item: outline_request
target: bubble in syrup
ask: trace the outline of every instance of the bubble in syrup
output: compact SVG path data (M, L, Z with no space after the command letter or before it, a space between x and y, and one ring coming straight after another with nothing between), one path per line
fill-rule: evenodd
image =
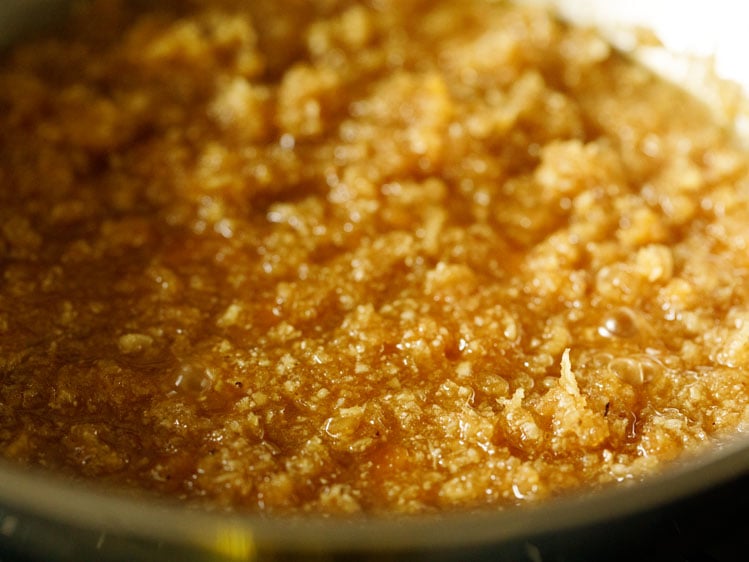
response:
M621 357L615 358L609 361L607 366L610 371L615 374L623 381L631 385L636 386L649 382L659 377L663 372L663 368L659 362L648 357Z
M174 386L183 390L190 392L198 392L210 389L213 385L214 375L210 369L193 363L184 363L179 369L174 381Z
M664 368L657 360L649 359L644 359L641 363L641 367L644 381L647 382L655 379L661 376L664 372Z
M620 308L605 318L603 324L598 328L598 332L601 336L609 338L615 337L622 338L630 338L636 335L639 331L635 312L628 308Z
M617 375L623 381L633 386L641 385L644 381L644 375L641 363L633 358L614 358L608 365L610 371Z

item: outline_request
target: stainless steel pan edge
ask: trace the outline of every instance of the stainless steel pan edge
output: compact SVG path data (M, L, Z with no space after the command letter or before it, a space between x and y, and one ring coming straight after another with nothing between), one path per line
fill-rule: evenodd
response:
M316 517L290 518L204 512L154 498L127 496L120 492L68 481L56 476L0 463L0 542L51 559L72 560L85 551L93 549L105 560L119 559L125 553L139 552L138 559L158 559L167 554L181 552L181 558L216 560L252 559L290 553L303 554L354 552L358 553L430 551L486 545L501 548L514 543L539 541L575 529L580 530L653 510L675 500L692 495L747 472L749 468L749 444L745 435L708 453L679 463L659 475L640 482L621 483L595 492L565 497L532 507L492 511L446 513L438 516L349 518L345 519Z

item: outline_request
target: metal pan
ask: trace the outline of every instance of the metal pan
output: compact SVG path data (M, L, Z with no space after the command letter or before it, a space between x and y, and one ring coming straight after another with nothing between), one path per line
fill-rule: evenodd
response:
M649 525L663 507L749 472L749 440L745 437L724 444L696 458L683 460L662 474L642 482L567 497L531 507L480 513L449 513L438 516L395 518L330 518L314 517L289 519L210 513L147 497L126 496L121 492L70 482L58 476L28 470L0 461L0 558L17 555L26 560L253 560L373 558L441 560L481 558L496 560L541 560L540 552L563 541L567 546L567 556L591 555ZM555 2L565 18L599 25L615 42L656 67L660 64L677 80L681 71L697 92L711 100L714 90L706 76L715 70L733 80L749 84L749 67L738 64L732 55L741 52L741 29L724 23L738 20L731 12L737 5L722 1L693 3L681 8L678 18L667 13L668 1L615 3L586 0L560 0ZM68 3L63 0L6 0L0 3L0 49L64 16ZM688 52L688 57L710 55L715 66L677 65L674 57L640 49L625 31L635 26L649 26L673 48ZM723 117L742 127L743 110L734 106L716 108ZM683 35L690 17L701 22L702 34Z

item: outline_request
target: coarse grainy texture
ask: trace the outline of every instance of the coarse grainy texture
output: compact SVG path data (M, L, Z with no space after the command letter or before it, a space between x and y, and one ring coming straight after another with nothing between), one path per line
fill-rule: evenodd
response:
M272 513L415 513L519 504L644 476L727 435L746 430L749 420L749 180L746 159L702 105L617 54L591 30L568 28L543 11L484 1L210 1L135 3L101 0L91 3L62 36L19 46L7 55L0 76L0 451L5 458L119 486L180 498L194 505Z

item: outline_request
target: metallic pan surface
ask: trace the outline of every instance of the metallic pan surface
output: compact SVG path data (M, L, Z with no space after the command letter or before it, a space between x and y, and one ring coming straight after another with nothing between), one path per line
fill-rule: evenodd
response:
M302 555L318 560L354 555L370 559L373 552L395 559L463 559L473 551L501 560L513 558L534 559L528 545L567 535L601 538L600 525L606 525L608 539L624 517L641 516L679 498L684 498L749 471L749 443L746 436L697 459L685 462L643 483L618 486L594 493L582 494L526 508L469 514L459 513L413 518L321 518L285 519L207 513L152 499L125 497L116 492L76 484L0 462L0 559L7 550L43 560L279 560ZM635 25L653 28L667 45L699 55L713 54L716 70L735 80L749 83L749 68L731 61L739 41L749 40L737 27L720 23L742 20L731 16L731 9L738 5L723 1L688 3L677 19L663 16L669 0L620 2L581 0L527 0L535 3L556 4L566 19L599 25L615 43L630 49L624 29ZM55 20L65 11L65 0L4 0L0 2L0 49ZM713 72L712 66L699 70L675 63L662 49L643 53L633 50L634 55L680 80L686 74L702 97L715 102L719 114L741 125L742 114L734 100L730 103L704 78ZM691 17L702 23L703 34L681 35L679 29L696 29L686 21Z

